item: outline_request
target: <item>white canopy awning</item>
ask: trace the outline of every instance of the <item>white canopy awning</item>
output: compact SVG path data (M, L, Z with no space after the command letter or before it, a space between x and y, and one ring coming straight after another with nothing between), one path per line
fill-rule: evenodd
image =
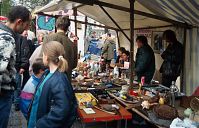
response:
M197 7L199 7L199 1L197 0L190 0L192 1L184 0L165 0L136 0L135 3L135 10L136 10L163 17L167 18L184 23L187 23L192 25L199 26L199 11ZM79 3L73 2L66 0L54 0L50 2L50 3L35 12L45 12L61 10L67 9L71 9L78 6L78 11L79 11L89 17L105 25L117 28L113 22L110 19L101 9L98 5L87 5L79 6L83 4ZM111 8L105 7L104 7L107 11L112 17L119 25L122 29L129 29L130 27L129 23L130 19L130 15L129 12L127 12ZM135 14L135 18L134 22L135 24L135 28L152 27L170 25L171 23L139 15ZM127 8L129 8L129 0L101 0L101 2L104 2L116 5Z

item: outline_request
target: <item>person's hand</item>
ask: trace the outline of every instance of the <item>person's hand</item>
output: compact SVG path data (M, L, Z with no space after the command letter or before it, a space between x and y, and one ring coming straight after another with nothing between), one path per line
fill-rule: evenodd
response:
M165 51L163 49L160 49L160 54L161 54Z
M21 68L19 72L19 74L23 74L25 70Z
M133 72L133 76L136 76L136 72L134 70Z

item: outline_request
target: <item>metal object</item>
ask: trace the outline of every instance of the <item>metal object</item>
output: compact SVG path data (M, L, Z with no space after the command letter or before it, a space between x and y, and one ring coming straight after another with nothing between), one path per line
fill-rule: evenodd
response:
M118 24L111 16L105 9L104 7L100 5L99 7L103 10L103 11L111 20L118 28L128 40L129 42L133 42L131 40L127 35Z
M173 107L175 107L175 95L178 91L179 93L179 90L177 86L176 86L174 81L172 81L172 84L170 88L170 92L171 96L170 101L170 105Z
M133 67L134 63L133 65L134 61L134 12L135 14L134 5L135 0L129 0L130 4L130 38L131 42L130 43L130 68L129 66L130 70L130 86L133 86L134 76L133 74L134 70L134 65Z

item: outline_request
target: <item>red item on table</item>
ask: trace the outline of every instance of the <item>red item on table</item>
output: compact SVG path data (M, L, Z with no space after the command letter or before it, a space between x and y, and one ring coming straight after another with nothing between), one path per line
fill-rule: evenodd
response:
M133 90L129 90L129 95L134 96L138 96L138 93Z

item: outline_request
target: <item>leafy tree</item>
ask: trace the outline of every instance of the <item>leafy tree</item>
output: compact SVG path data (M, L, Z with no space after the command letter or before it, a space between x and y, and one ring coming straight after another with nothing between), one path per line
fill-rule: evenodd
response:
M13 1L11 0L0 0L1 1L0 6L0 15L7 16L13 4Z
M49 0L19 0L19 4L23 5L24 6L25 6L31 10L35 8L37 6L43 6L49 3L51 1Z

